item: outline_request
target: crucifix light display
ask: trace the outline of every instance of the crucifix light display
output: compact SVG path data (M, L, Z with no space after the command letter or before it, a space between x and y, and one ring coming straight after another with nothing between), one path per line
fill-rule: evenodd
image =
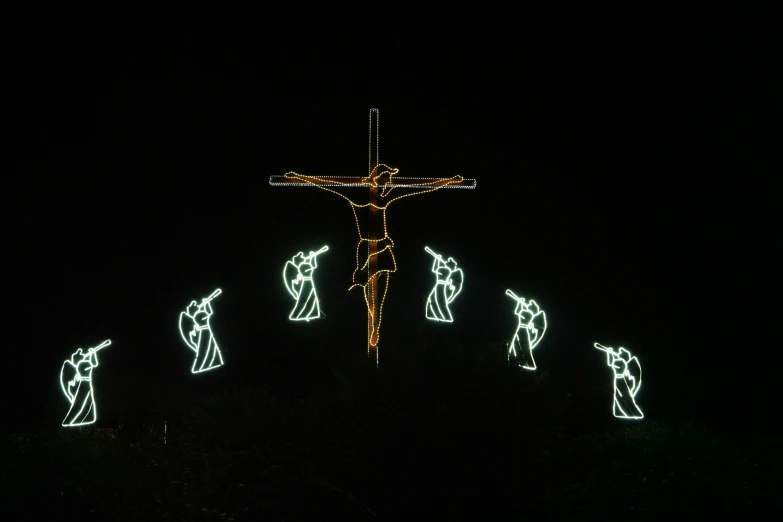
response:
M283 272L284 285L295 300L295 304L288 318L296 321L317 319L322 316L313 278L313 273L317 266L316 257L329 249L327 245L316 251L311 251L307 257L301 252L297 253L291 260L286 262Z
M210 326L210 318L213 314L211 301L223 292L218 288L209 296L203 299L199 305L196 301L191 301L185 311L180 313L179 322L179 329L182 338L189 348L196 353L191 373L199 373L213 369L223 365L222 355Z
M607 357L607 365L614 369L614 388L613 411L614 417L630 419L642 419L644 415L634 400L641 385L641 367L637 358L631 355L629 351L621 347L616 352L610 347L606 347L594 342L594 347L606 353Z
M404 177L397 176L398 169L379 163L379 142L378 138L379 122L377 109L371 109L369 116L369 161L367 176L310 176L288 171L284 176L270 176L270 186L303 186L316 187L339 196L350 204L354 216L359 238L356 251L356 264L349 289L362 288L367 311L367 337L368 355L378 363L378 346L383 307L387 294L390 274L396 271L397 267L393 249L394 243L389 235L387 225L387 211L391 204L405 197L422 194L445 188L475 188L477 182L473 179L466 179L459 175L448 178ZM362 188L369 191L368 203L360 203L346 194L355 188Z
M89 349L85 352L79 347L70 358L65 360L61 369L60 380L61 388L71 404L69 411L62 423L63 427L77 427L92 424L97 420L97 413L91 377L93 369L98 366L97 352L111 344L109 339L99 345Z
M517 302L514 313L518 316L518 326L509 347L509 361L514 361L522 368L529 370L535 370L536 366L533 356L533 350L540 342L547 328L546 316L533 299L526 303L525 298L520 298L512 291L507 289L505 293Z
M433 264L431 270L436 276L435 285L428 297L426 305L425 315L427 319L445 322L453 322L452 314L450 310L449 305L461 291L464 279L462 270L457 268L457 264L451 256L446 260L426 246L425 251L434 257Z

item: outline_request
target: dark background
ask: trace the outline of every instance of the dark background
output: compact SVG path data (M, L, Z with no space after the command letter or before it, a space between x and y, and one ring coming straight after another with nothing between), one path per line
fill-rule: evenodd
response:
M738 57L727 41L694 36L684 22L657 26L642 13L618 22L594 13L595 23L539 25L535 16L507 26L442 23L381 29L369 37L360 20L352 30L305 28L287 18L192 26L176 16L141 22L67 23L53 14L29 20L10 52L13 168L3 181L6 275L6 346L13 392L8 419L49 417L57 423L68 409L57 380L61 362L75 350L112 338L94 375L100 411L173 403L202 392L243 383L299 394L314 391L344 350L365 351L365 310L359 290L348 292L357 237L348 203L316 189L269 187L269 177L293 170L306 174L363 175L367 170L368 110L380 108L380 159L409 176L463 176L479 180L476 190L450 190L398 202L388 213L400 268L391 281L380 351L383 366L385 345L448 330L466 342L507 342L517 323L505 288L537 301L547 313L550 328L535 357L541 369L556 373L559 365L611 386L611 373L591 343L625 346L641 359L645 379L638 399L648 417L715 420L717 414L734 419L767 411L770 382L736 369L737 347L722 333L726 320L714 317L714 291L702 292L701 281L722 281L713 261L727 237L710 210L721 175L714 167L729 155L725 146L741 111L725 96L738 81L726 69ZM211 322L227 365L202 376L190 375L191 353L179 338L176 318L185 305L222 287ZM315 274L325 319L304 325L287 320L292 304L282 284L282 267L294 254L328 245ZM424 301L433 281L425 245L458 261L466 275L464 290L453 306L455 324L432 324L424 318Z

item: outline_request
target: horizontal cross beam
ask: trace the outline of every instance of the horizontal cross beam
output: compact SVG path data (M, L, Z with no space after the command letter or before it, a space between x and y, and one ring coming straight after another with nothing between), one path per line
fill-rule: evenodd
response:
M317 176L317 183L293 180L282 175L274 175L270 177L270 185L275 186L311 186L315 185L324 186L336 186L345 187L368 188L371 186L367 181L367 177L345 176ZM433 185L443 181L447 181L450 178L435 178L394 176L393 180L383 184L378 184L378 188L390 187L391 188L422 188L428 185ZM442 189L476 189L476 179L464 179L460 182L445 185L440 187Z

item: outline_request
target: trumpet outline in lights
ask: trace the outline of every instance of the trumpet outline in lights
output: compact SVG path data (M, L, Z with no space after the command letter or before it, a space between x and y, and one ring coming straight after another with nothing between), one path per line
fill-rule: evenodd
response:
M195 301L191 301L185 311L180 313L179 322L179 330L182 338L188 347L193 350L196 354L192 368L192 373L201 373L219 367L224 364L221 352L212 332L210 321L213 312L210 301L223 293L219 287L199 304ZM186 321L190 327L186 336L183 325Z
M617 352L610 347L606 347L596 342L593 346L607 354L607 365L614 369L615 375L614 385L613 414L616 418L633 419L642 419L644 416L635 399L641 384L641 366L637 358L621 346Z
M93 369L98 366L97 352L111 344L111 340L107 339L99 345L89 349L85 354L80 347L72 354L71 358L64 361L60 375L60 382L62 390L71 405L68 413L62 422L63 427L77 427L92 424L97 421L97 412L91 378Z
M425 251L434 257L433 264L431 270L436 276L435 284L427 299L425 310L425 317L431 320L443 322L453 322L453 317L449 305L462 290L465 275L451 256L446 260L425 245Z
M289 319L295 321L308 321L320 318L326 314L322 314L313 278L313 273L317 267L316 259L319 254L328 251L329 247L325 246L317 251L312 251L306 256L300 251L285 264L283 270L283 280L286 288L295 300L295 304L289 315Z
M504 293L517 301L517 305L514 312L519 318L518 326L509 346L508 358L510 362L512 357L518 360L518 366L531 371L537 369L533 356L533 351L541 341L545 333L547 326L546 315L539 306L534 299L526 302L525 298L520 298L509 289Z

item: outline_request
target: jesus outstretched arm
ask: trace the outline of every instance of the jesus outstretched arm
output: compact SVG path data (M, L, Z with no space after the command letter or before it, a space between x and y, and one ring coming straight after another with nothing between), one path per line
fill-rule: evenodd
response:
M415 184L420 188L413 190L406 186L406 192L390 198L386 202L385 207L389 205L393 202L406 197L418 195L435 191L450 185L456 185L463 182L464 178L458 174L449 178L436 179L429 182L424 182ZM394 187L393 183L383 186L381 193L381 198L388 198L391 191ZM388 179L392 180L393 178L390 173Z
M341 196L353 204L352 200L338 189L342 188L346 188L350 186L350 182L345 181L343 182L335 180L333 177L325 177L311 176L300 174L292 171L285 174L284 178L293 182L297 182L306 183L310 185L335 194Z

